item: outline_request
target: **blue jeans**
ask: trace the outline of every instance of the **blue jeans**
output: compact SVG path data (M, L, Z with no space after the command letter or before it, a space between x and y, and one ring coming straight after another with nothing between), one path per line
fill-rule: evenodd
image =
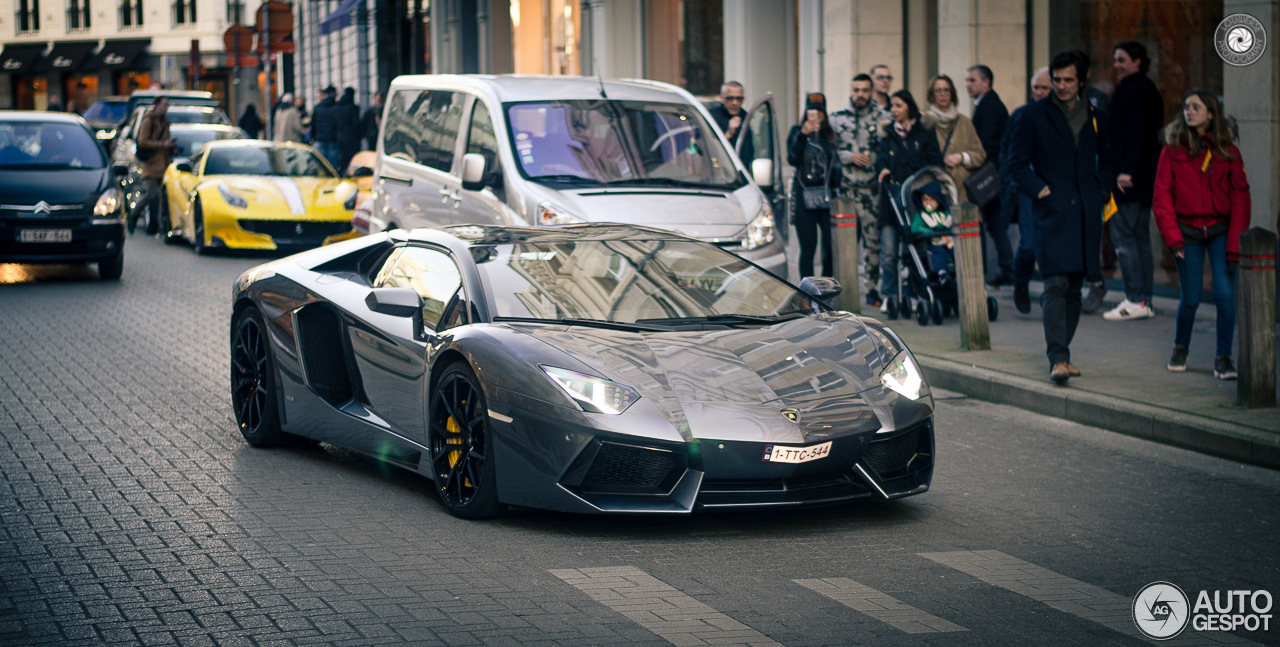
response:
M1206 253L1211 266L1214 296L1217 311L1216 332L1217 338L1216 355L1231 355L1233 337L1236 320L1236 305L1234 291L1234 272L1229 268L1226 255L1227 235L1221 235L1208 240L1206 245L1187 245L1183 246L1184 258L1180 259L1175 258L1181 292L1176 321L1175 344L1188 347L1197 309L1201 299L1203 284L1203 272Z
M1153 256L1149 233L1149 225L1151 218L1150 206L1132 202L1117 202L1118 210L1109 221L1111 236L1116 252L1124 283L1126 299L1134 303L1150 303L1153 290Z
M1018 211L1020 231L1019 243L1014 258L1014 264L1013 275L1015 284L1027 284L1031 279L1035 269L1036 261L1034 250L1035 232L1032 211L1032 199L1018 192L1015 197Z
M341 174L344 169L337 168L342 159L342 153L341 148L337 142L328 142L318 141L313 145L321 155Z

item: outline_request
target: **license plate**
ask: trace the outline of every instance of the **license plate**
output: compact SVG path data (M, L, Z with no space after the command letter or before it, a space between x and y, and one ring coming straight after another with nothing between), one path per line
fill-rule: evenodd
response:
M805 447L796 447L773 445L766 445L762 459L768 462L793 463L802 463L820 459L829 455L833 440L822 444Z
M19 242L28 243L64 243L72 241L72 229L20 229L18 238Z

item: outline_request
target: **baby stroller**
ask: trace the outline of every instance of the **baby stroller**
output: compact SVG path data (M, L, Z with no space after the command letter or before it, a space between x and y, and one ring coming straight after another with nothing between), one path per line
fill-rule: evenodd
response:
M955 236L956 232L950 223L934 227L926 233L912 231L912 217L920 208L915 196L932 182L942 189L940 210L958 217L958 193L954 180L943 166L928 166L910 176L900 185L886 183L885 190L894 213L894 224L905 252L901 256L900 265L905 268L906 280L905 291L901 274L897 282L898 294L885 295L888 319L910 318L913 313L912 297L915 301L914 312L917 322L923 326L931 320L939 325L949 313L958 313L958 288L953 254L950 249L940 254L929 250L932 239L942 236ZM994 321L999 313L995 297L987 296L986 301L989 320Z

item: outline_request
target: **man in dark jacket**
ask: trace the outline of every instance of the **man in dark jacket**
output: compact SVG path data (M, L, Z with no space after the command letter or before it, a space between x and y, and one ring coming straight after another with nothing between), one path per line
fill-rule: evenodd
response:
M355 94L355 89L347 86L344 90L342 97L336 102L335 111L338 127L337 138L340 156L335 167L339 174L344 174L349 161L359 149L362 133L360 126L360 111L354 100Z
M1016 310L1027 315L1031 310L1029 284L1035 269L1034 242L1035 236L1032 214L1032 202L1030 198L1017 192L1008 168L1008 153L1017 121L1026 107L1049 96L1052 91L1050 71L1047 66L1035 71L1031 79L1031 101L1013 111L1001 143L1002 216L1006 222L1012 222L1011 214L1017 212L1020 230L1019 242L1014 257L1014 299Z
M1008 161L1010 173L1019 192L1034 199L1032 212L1037 235L1035 243L1036 259L1045 278L1041 302L1051 381L1061 385L1081 372L1070 362L1070 345L1081 313L1081 290L1085 276L1100 276L1101 209L1115 182L1106 117L1098 115L1082 94L1086 63L1077 53L1068 52L1057 55L1050 66L1054 90L1049 97L1026 107L1014 127Z
M341 160L341 151L338 141L338 134L341 127L337 114L336 93L336 88L330 85L320 92L321 99L312 112L310 128L310 137L313 145L335 168Z
M1154 311L1150 304L1153 290L1153 258L1149 229L1155 173L1160 153L1158 136L1163 120L1163 100L1159 90L1147 75L1150 62L1145 46L1135 41L1126 41L1115 45L1113 67L1119 82L1110 104L1111 144L1117 171L1115 198L1118 210L1109 221L1111 234L1125 286L1125 299L1114 309L1105 313L1104 320L1119 321L1154 317Z
M385 94L381 92L374 93L372 105L364 113L361 119L361 131L365 140L365 150L376 150L380 131L380 123L385 103Z
M743 85L736 81L727 81L721 88L720 101L708 105L708 111L732 147L736 146L740 133L749 128L746 122L748 113L745 107L745 93ZM754 148L749 133L743 142L741 159L749 172L754 158Z
M972 121L988 161L1000 167L1000 143L1008 124L1009 112L999 96L992 88L993 74L989 67L982 65L973 65L966 71L965 82L966 91L974 102ZM998 197L982 206L984 229L992 239L997 253L998 275L990 282L993 286L1013 284L1013 249L1007 233L1009 222L1001 217L1001 201Z

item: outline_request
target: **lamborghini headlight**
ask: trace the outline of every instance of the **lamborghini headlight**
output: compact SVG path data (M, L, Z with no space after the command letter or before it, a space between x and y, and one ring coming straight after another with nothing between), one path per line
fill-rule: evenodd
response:
M775 223L773 214L767 203L762 206L761 212L748 224L746 238L743 243L745 249L753 250L768 244L774 240Z
M540 366L545 373L571 398L576 401L584 411L616 415L621 413L640 398L639 394L629 387L601 378L550 366Z
M123 196L118 188L112 187L102 193L95 205L93 210L93 214L95 218L112 217L117 218L121 215L120 211L123 200Z
M897 354L888 364L881 374L881 383L886 387L912 400L916 400L929 392L919 367L910 352L904 349Z
M242 197L237 194L229 187L224 182L217 185L220 194L227 204L233 207L242 209L247 208L247 201Z

